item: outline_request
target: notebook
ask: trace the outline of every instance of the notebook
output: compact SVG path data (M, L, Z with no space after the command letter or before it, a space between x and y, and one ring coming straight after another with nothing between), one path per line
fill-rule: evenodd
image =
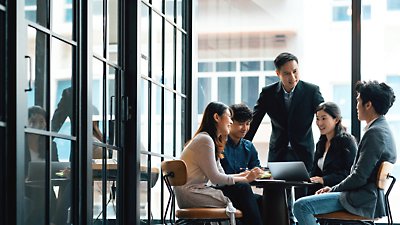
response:
M28 167L28 180L33 181L40 180L44 180L45 176L46 163L43 161L36 161L32 162L29 162ZM60 178L59 172L67 168L70 168L70 162L63 162L53 161L50 163L51 169L51 173L50 177L53 178Z
M294 181L299 181L310 182L310 179L309 174L303 162L301 161L294 161L290 162L269 162L268 165L270 171L272 175L273 179L277 180Z

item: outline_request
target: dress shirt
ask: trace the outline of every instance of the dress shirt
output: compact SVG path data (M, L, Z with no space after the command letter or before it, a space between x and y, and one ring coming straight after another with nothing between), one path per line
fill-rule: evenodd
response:
M247 169L251 169L255 167L260 167L260 162L258 158L258 153L254 146L252 142L242 138L237 145L233 141L228 135L228 139L224 151L224 157L221 161L221 164L226 174L236 174L244 171Z

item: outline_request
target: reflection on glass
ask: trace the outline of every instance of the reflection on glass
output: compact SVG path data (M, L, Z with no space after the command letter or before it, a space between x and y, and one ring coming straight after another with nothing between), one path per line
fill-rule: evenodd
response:
M48 48L48 36L45 34L30 27L28 27L27 30L28 31L27 46L28 47L27 52L26 64L27 68L27 86L32 88L31 90L26 92L27 96L27 107L36 105L44 107L48 105L47 99L45 93L47 82L48 65L47 56L47 52L42 50Z
M181 154L182 149L183 151L184 139L184 135L185 125L184 121L185 110L185 106L184 104L185 100L179 96L177 96L176 99L176 132L175 136L176 148L176 155L178 158Z
M161 94L162 90L160 86L154 85L153 84L152 89L152 94L151 105L152 103L151 112L151 132L150 130L151 136L151 147L150 151L153 152L157 153L161 153L161 143L162 145L161 138L162 131L161 128L161 109L162 101Z
M183 15L182 13L184 5L186 2L187 1L177 0L176 0L177 8L177 16L176 20L177 26L183 28L182 21Z
M174 131L174 94L168 90L164 90L164 119L163 117L164 125L164 136L163 134L164 140L164 154L167 155L172 156L174 151L174 141L173 137L177 134Z
M93 148L94 151L98 150L101 152L107 152L113 157L103 161L101 157L99 158L93 158L92 168L93 170L93 219L95 224L106 219L116 219L116 213L117 195L116 197L117 189L117 185L116 181L118 173L117 151L100 147L94 143ZM104 174L103 168L107 168Z
M99 55L99 56L103 56L104 42L104 36L103 23L104 21L103 17L103 13L104 9L102 0L93 0L93 3L95 7L93 7L92 24L92 34L97 34L92 36L92 43L93 53Z
M142 180L141 178L139 187L140 189L140 220L146 224L151 224L147 221L150 220L149 215L150 215L149 211L150 209L148 203L148 180ZM141 155L140 166L144 168L148 168L148 155L142 154ZM145 175L149 178L148 173L146 169L145 171L141 172L145 177Z
M148 149L148 133L149 131L148 122L149 114L148 116L149 110L148 111L149 103L149 95L148 91L149 87L148 85L149 81L142 79L141 80L141 84L140 113L140 132L141 151L147 151Z
M174 81L174 61L175 63L174 56L174 30L173 26L168 23L165 23L165 45L164 52L165 56L164 57L164 84L169 87L173 89Z
M72 32L75 20L73 15L74 9L74 4L70 1L52 1L52 7L51 7L53 16L54 15L58 15L52 17L52 27L53 31L60 35L70 39L72 39Z
M153 12L152 16L152 30L151 43L152 47L151 64L151 69L152 73L151 76L153 80L157 82L162 83L162 17L157 14Z
M174 17L175 7L174 3L175 5L175 0L166 0L165 3L165 14L168 19L173 22L174 22Z
M106 1L108 2L108 15L108 40L109 42L107 48L107 59L108 59L116 64L118 63L118 44L119 46L118 39L118 33L119 35L118 27L119 29L118 22L119 15L118 12L118 2L120 1L115 0Z
M51 130L57 132L69 135L74 135L73 129L74 127L73 114L74 110L73 106L72 67L72 46L53 37L52 41L51 56L51 81L53 85L49 86L52 94L50 96L52 121L51 126Z
M24 10L25 12L25 18L30 21L36 23L40 25L48 28L47 25L49 24L48 21L49 16L48 11L48 0L25 0Z
M160 12L162 12L162 8L163 0L153 0L151 1L153 8L154 8L158 10Z
M140 60L141 70L141 75L144 76L149 76L148 72L149 72L149 43L149 9L145 4L141 4L141 17L140 22L141 20L141 25L140 30L141 28L140 37L140 50L141 56Z
M49 137L33 133L26 133L25 138L25 202L24 202L26 210L25 217L25 224L43 224L46 220L45 216L46 208L45 208L47 200L50 205L50 221L55 222L64 212L63 210L59 211L56 206L57 202L57 197L55 189L51 188L46 193L46 180L57 178L57 172L63 171L69 167L69 163L63 164L56 163L59 159L57 149L54 142L49 146ZM27 127L36 130L46 130L47 126L46 118L48 118L47 112L41 106L33 106L28 109L28 114ZM51 187L62 185L50 182ZM50 178L47 176L46 171L49 171ZM68 177L65 179L67 184Z
M183 53L182 40L182 35L180 31L178 30L176 30L177 34L176 39L176 71L175 69L176 77L176 91L184 94L186 93L185 90L184 79L185 81L183 74L183 66L182 66L184 63Z

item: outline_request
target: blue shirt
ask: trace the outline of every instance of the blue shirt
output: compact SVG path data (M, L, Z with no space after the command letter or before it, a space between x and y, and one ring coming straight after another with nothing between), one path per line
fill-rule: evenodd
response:
M224 158L220 160L223 168L226 174L236 174L244 171L247 169L251 169L255 167L260 167L260 162L258 158L258 153L255 148L252 142L242 138L236 146L229 136L224 150Z

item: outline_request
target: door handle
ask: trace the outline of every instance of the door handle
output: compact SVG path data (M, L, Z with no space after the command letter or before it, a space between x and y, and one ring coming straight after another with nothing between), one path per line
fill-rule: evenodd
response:
M25 58L25 59L29 59L27 60L29 63L29 67L28 74L29 72L28 88L24 90L26 91L24 92L28 92L32 91L32 85L31 87L32 79L32 62L31 57L26 55Z

